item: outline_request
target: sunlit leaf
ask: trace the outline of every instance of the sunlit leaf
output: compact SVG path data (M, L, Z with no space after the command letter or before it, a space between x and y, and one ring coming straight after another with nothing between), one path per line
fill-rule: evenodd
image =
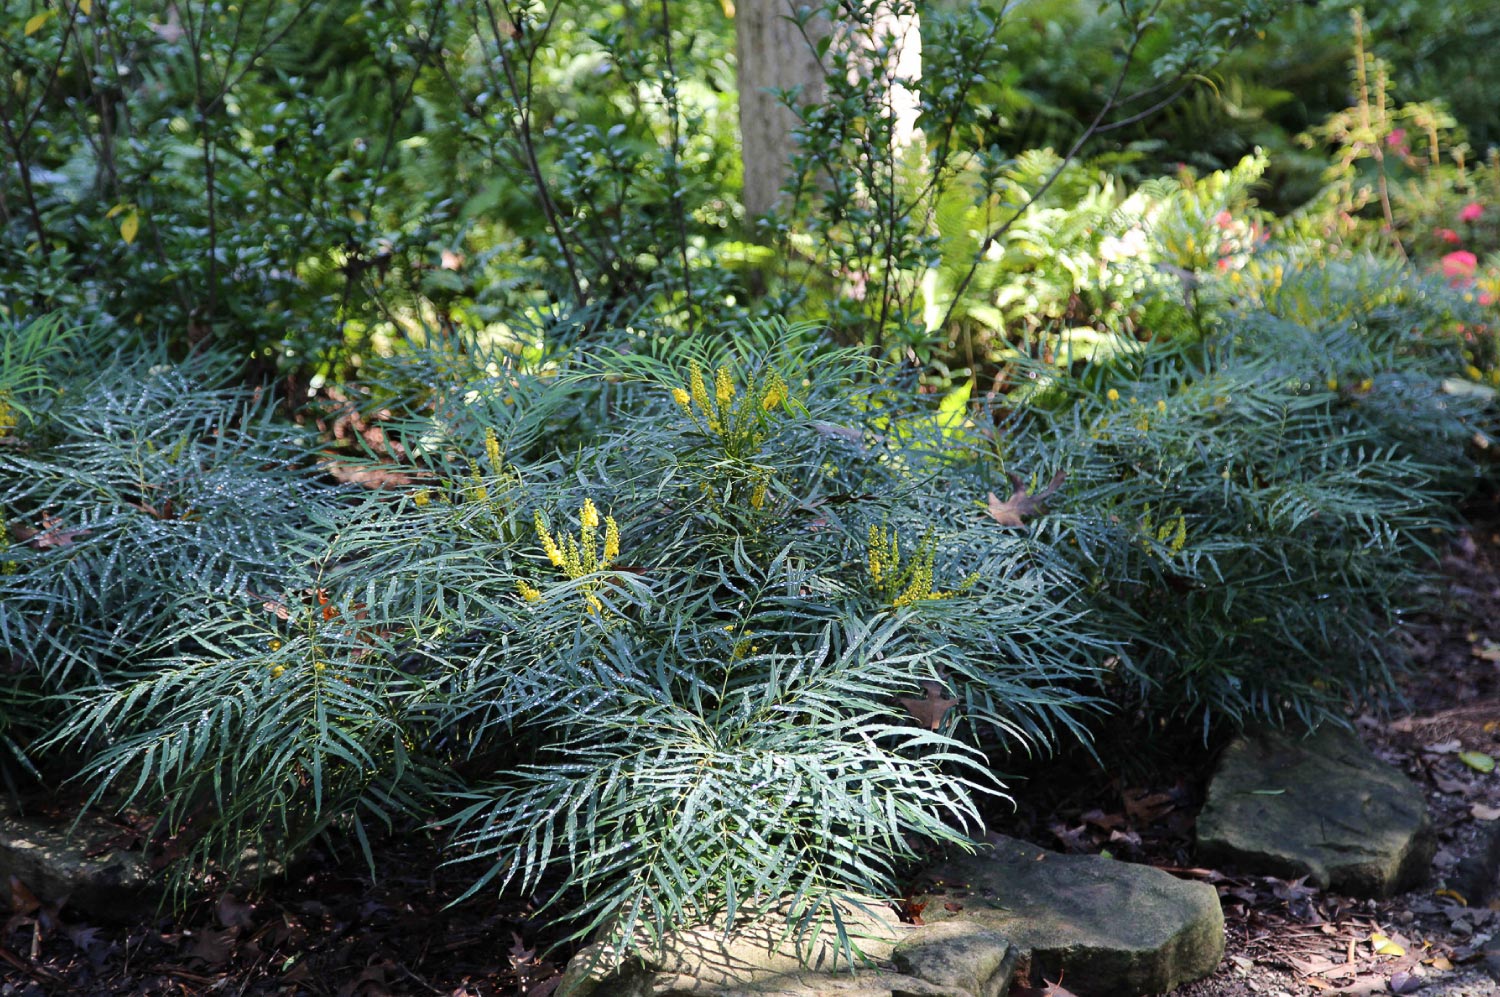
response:
M1474 751L1461 751L1457 756L1462 762L1471 768L1482 773L1491 773L1495 768L1496 763L1494 758L1486 753Z
M56 15L54 10L47 10L28 19L24 28L24 34L27 38L35 34L42 29L51 18Z
M121 236L127 244L133 243L138 233L139 227L139 216L137 211L131 211L122 221L120 227L120 232Z

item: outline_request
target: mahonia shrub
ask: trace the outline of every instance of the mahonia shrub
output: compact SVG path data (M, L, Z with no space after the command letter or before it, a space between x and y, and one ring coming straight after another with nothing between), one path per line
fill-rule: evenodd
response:
M232 360L206 355L179 365L160 357L70 351L55 355L45 373L54 390L28 397L30 418L5 430L0 448L0 516L5 524L0 566L0 653L11 692L33 707L25 712L31 738L59 715L59 697L124 682L149 658L182 639L176 615L204 599L269 589L279 576L280 545L297 529L309 506L334 500L334 491L307 472L316 453L311 436L275 417L269 401L241 388L219 387L235 372ZM50 705L36 708L36 697L45 694Z
M1351 701L1384 698L1402 657L1392 630L1413 606L1435 529L1446 525L1453 499L1476 478L1466 447L1485 418L1481 399L1453 391L1449 373L1462 363L1461 344L1451 331L1451 294L1372 259L1332 263L1299 262L1294 255L1266 260L1226 281L1240 299L1225 298L1201 342L1145 345L1131 357L1081 379L1051 381L1051 405L1032 407L1001 457L1013 459L1041 446L1066 470L1066 481L1041 532L1070 555L1084 577L1099 626L1126 645L1123 675L1133 680L1116 693L1154 714L1281 722L1338 719Z
M108 744L87 767L96 789L164 810L179 825L211 812L193 856L232 863L246 844L282 860L320 830L345 828L367 847L369 824L435 812L456 829L451 857L474 868L474 888L534 888L543 877L581 934L599 929L628 949L679 923L740 915L791 900L794 918L822 917L851 893L891 895L899 866L920 840L966 844L985 798L1002 792L993 763L1080 734L1106 648L1082 621L1076 581L1047 545L985 519L982 494L952 476L939 448L942 426L916 417L907 433L890 431L893 414L851 387L860 362L838 357L813 364L774 348L747 355L607 356L539 373L471 357L475 378L429 395L388 428L413 457L404 487L373 492L357 508L317 507L303 535L284 546L301 567L252 599L227 590L191 621L192 652L163 655L140 681L81 703L63 737ZM540 429L600 404L613 410L609 424L577 423L550 439Z

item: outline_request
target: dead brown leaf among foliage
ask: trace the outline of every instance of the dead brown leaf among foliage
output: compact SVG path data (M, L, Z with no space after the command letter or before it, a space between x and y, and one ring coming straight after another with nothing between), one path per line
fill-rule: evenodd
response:
M956 699L948 697L941 682L930 680L922 680L918 683L924 690L925 694L924 698L918 699L900 696L899 701L909 712L915 718L931 731L939 729L948 711L960 702Z
M1021 475L1014 473L1008 474L1014 487L1011 496L1003 503L993 492L989 493L987 515L1002 526L1023 526L1028 518L1043 513L1045 502L1057 492L1066 478L1066 472L1059 470L1046 487L1034 493L1028 492L1025 480Z
M43 512L41 519L41 529L30 527L23 524L12 524L10 528L14 537L18 542L27 544L38 550L70 546L75 538L89 535L91 531L87 529L65 529L60 517Z

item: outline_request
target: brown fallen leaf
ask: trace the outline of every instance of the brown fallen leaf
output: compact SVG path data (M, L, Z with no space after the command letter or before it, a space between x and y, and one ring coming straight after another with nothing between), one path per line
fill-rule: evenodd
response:
M60 517L43 512L41 519L41 530L21 524L12 524L10 528L13 535L18 542L25 543L38 550L70 546L75 538L90 535L91 529L64 529Z
M218 901L216 907L216 915L221 925L226 928L240 928L249 929L254 927L253 918L253 906L249 903L241 902L231 893L225 893Z
M1061 974L1056 982L1044 980L1040 987L1013 987L1010 991L1011 997L1077 997L1072 991L1068 990L1061 985L1063 978Z
M939 730L948 711L960 702L956 699L947 697L942 683L932 680L921 680L918 684L924 689L925 695L922 699L899 697L899 701L909 712L915 718L930 730Z
M1034 493L1028 492L1025 480L1021 475L1013 473L1009 474L1013 487L1013 493L1003 503L993 492L989 493L987 515L1002 526L1023 526L1027 518L1042 513L1045 501L1058 491L1065 479L1066 472L1059 470L1046 487Z
M31 915L40 909L40 902L23 881L15 875L10 875L9 882L11 911L16 914L23 915Z

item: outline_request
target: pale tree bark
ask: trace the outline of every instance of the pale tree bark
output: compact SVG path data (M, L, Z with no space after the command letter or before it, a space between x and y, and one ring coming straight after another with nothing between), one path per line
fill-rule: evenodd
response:
M803 104L821 103L825 95L824 72L809 41L826 36L829 24L822 14L812 15L802 28L794 20L796 0L739 0L735 9L739 105L744 181L743 201L748 218L758 219L771 212L789 175L797 117L772 90L800 88L799 99Z
M870 19L865 30L851 32L848 25L833 26L821 10L798 21L798 9L806 0L740 0L735 6L740 120L744 174L744 204L749 218L762 218L775 207L790 171L790 161L795 151L796 116L774 91L797 89L799 102L804 106L820 103L826 98L825 73L813 46L833 32L836 44L849 44L871 52L863 71L915 82L921 73L921 46L918 14L904 0L843 0L850 4L863 4ZM884 113L893 118L896 152L910 145L918 135L916 127L920 98L916 90L898 83L884 93ZM883 60L877 60L873 50L889 37L895 40Z

